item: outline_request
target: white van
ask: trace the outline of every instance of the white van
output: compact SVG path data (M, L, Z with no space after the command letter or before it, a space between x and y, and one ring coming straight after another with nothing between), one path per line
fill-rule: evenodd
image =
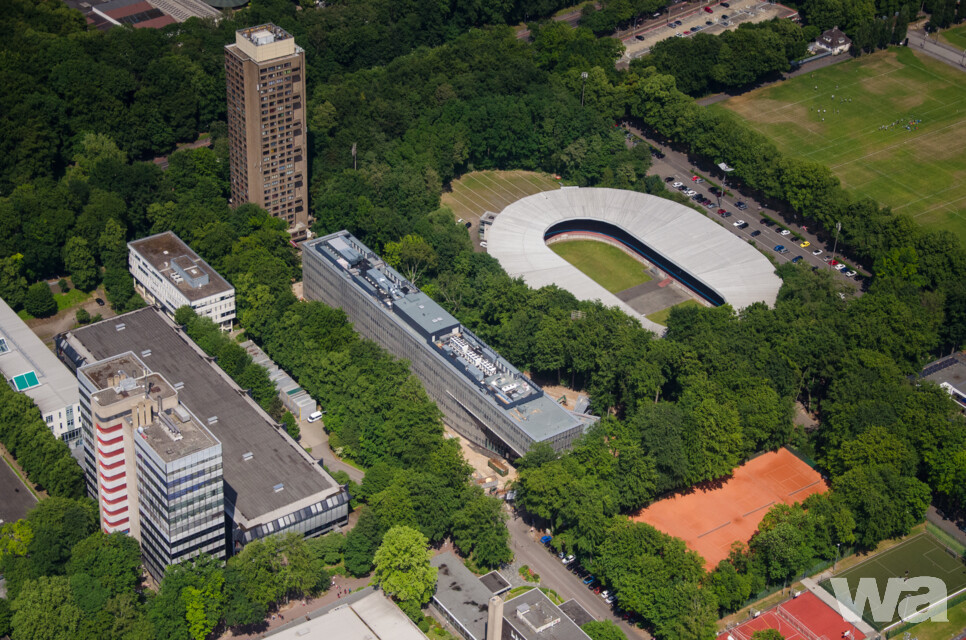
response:
M308 417L307 421L310 423L316 422L322 418L323 414L321 411L315 411Z

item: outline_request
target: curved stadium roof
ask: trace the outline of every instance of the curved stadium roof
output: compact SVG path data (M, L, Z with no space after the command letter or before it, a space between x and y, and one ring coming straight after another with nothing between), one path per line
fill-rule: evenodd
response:
M563 188L526 197L506 207L497 217L487 233L488 250L512 277L522 277L529 286L537 288L554 283L582 300L599 300L607 306L617 306L659 334L665 328L653 323L552 251L544 241L549 231L587 229L599 232L602 228L612 228L617 236L626 235L637 240L665 263L662 270L684 272L677 280L691 279L691 289L715 303L726 302L739 309L759 301L772 305L782 284L769 260L753 247L712 220L685 206L663 198L631 191L605 188Z

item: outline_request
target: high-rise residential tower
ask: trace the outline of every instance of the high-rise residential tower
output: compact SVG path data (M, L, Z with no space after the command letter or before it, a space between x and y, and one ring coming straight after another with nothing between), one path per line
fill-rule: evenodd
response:
M272 23L236 31L236 43L226 46L225 60L232 202L235 207L248 201L257 204L288 223L292 239L298 241L306 238L311 220L308 207L307 183L304 50L298 47L290 34Z

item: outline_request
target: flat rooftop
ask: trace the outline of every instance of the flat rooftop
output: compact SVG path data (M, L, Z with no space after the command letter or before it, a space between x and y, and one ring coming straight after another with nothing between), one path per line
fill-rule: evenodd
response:
M373 591L370 586L364 593L354 594L307 616L306 620L290 624L276 631L266 633L264 637L278 640L426 640L427 636L393 603L381 592Z
M148 444L161 459L167 463L215 446L219 443L186 406L179 403L175 406L164 401L177 395L170 383L157 373L148 373L146 366L133 354L129 353L84 366L80 371L100 390L91 395L104 408L133 398L142 398L150 401L153 407L151 423L143 425L140 434L142 441ZM159 412L155 409L159 406L164 408Z
M488 603L492 593L452 552L445 552L431 558L431 565L438 568L437 585L434 600L479 640L485 639L485 630L488 614Z
M504 625L510 623L520 636L526 640L590 640L588 635L541 591L536 587L504 602Z
M304 243L306 249L313 249L330 264L343 272L357 290L379 303L381 309L434 352L453 374L464 378L475 385L525 433L535 441L541 441L579 426L581 420L544 394L543 390L464 326L453 316L388 265L351 234L344 231Z
M167 231L127 243L129 248L137 252L188 299L192 302L222 293L234 292L233 287L179 238L170 231Z
M0 371L7 382L12 381L12 387L27 394L44 414L77 404L79 400L78 382L75 376L17 315L7 303L0 298L0 353Z
M966 410L966 352L959 352L948 357L940 359L929 364L920 372L920 377L938 384L947 390L960 407Z
M268 520L340 493L341 488L310 456L275 426L269 416L158 310L146 308L74 330L66 336L81 356L90 356L88 360L100 360L128 352L139 353L150 349L150 355L142 357L145 366L162 375L177 391L181 400L222 445L226 506L233 505L232 519L239 523Z

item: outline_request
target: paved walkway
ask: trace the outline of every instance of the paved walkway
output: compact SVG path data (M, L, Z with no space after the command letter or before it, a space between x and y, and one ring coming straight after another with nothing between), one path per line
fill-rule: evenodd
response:
M908 35L908 44L909 48L920 51L930 56L962 71L966 72L966 51L958 49L928 36L924 30L909 30Z
M820 599L835 610L841 612L845 610L843 605L833 596L823 588L819 586L814 578L803 578L801 581L803 585ZM855 621L849 620L868 638L876 637L877 633L874 628L863 620L861 619Z
M935 506L930 505L927 511L926 517L930 522L938 527L962 544L966 546L966 533L952 520L946 518L939 514Z
M369 584L369 578L350 578L342 576L335 576L331 587L326 593L317 598L308 598L304 600L293 600L287 604L281 606L278 612L269 616L265 623L256 629L235 633L230 629L223 632L219 638L224 639L230 638L235 639L254 640L265 637L266 633L277 629L298 620L304 620L306 616L314 613L319 609L335 604L339 604L342 599L351 599L354 592L365 587Z
M342 461L331 449L329 445L329 437L322 420L311 423L304 419L299 424L301 435L298 443L307 450L312 449L308 452L315 460L321 460L330 471L345 471L351 480L357 483L362 483L364 472Z

